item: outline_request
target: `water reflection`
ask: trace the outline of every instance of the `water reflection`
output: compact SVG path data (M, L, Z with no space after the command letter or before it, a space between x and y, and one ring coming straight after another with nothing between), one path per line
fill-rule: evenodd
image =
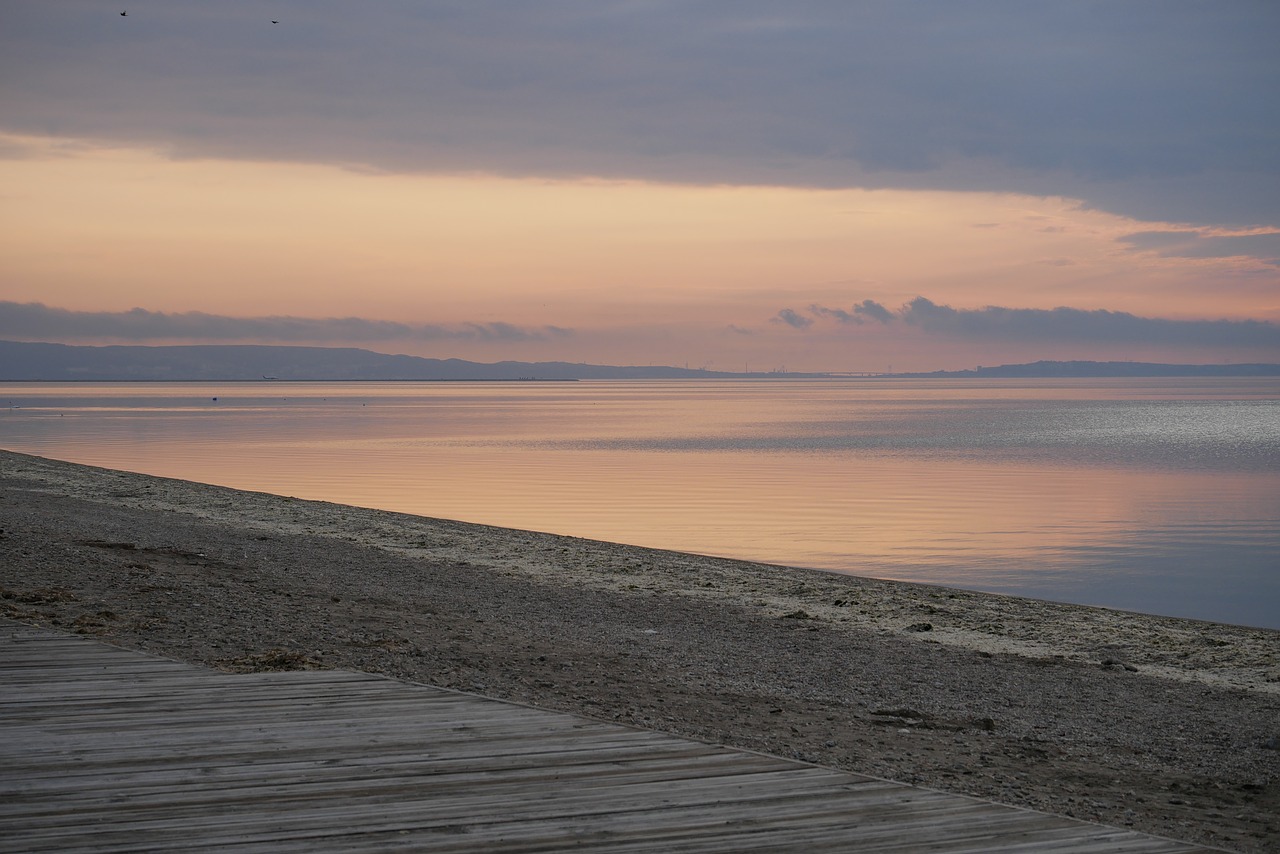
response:
M0 387L13 406L0 415L0 444L12 450L236 487L576 536L1280 628L1280 392L1268 381L1157 381L956 383L665 383L289 384Z

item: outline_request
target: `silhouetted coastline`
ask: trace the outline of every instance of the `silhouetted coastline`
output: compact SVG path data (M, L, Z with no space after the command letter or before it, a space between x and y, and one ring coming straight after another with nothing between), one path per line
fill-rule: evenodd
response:
M0 382L365 381L545 381L659 379L896 379L1175 377L1280 377L1280 364L1261 363L1185 365L1132 362L1051 361L953 371L883 373L871 371L792 372L781 369L762 372L731 372L669 366L615 366L580 363L507 361L488 363L387 354L356 348L251 345L109 346L84 346L37 342L0 341Z

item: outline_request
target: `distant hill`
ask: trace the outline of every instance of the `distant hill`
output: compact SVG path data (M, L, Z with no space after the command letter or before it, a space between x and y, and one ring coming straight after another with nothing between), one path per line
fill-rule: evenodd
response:
M1131 362L1055 361L1039 361L1033 363L976 368L969 370L906 374L896 375L902 377L937 378L1082 378L1171 377L1280 376L1280 364L1253 363L1243 364L1204 364L1198 365Z
M456 359L438 359L386 354L354 348L236 345L148 346L77 346L60 344L0 341L0 381L249 381L269 379L303 381L404 380L428 381L747 378L845 378L842 373L735 373L661 366L612 366L562 362L517 362L479 363ZM1042 361L1028 364L981 367L972 370L893 374L893 378L1001 378L1213 376L1280 376L1279 364L1175 365L1130 362Z
M302 381L395 380L554 380L646 378L659 379L731 376L711 371L660 366L621 367L559 362L502 362L487 364L454 359L442 360L403 355L391 355L355 348L237 345L158 346L76 346L59 344L0 341L0 381L247 381L269 379Z

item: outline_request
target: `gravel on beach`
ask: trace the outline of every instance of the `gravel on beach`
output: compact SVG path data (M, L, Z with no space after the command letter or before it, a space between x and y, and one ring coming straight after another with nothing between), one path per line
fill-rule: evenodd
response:
M1280 851L1280 632L1146 615L656 550L301 500L91 467L0 451L0 616L98 637L117 645L229 670L332 668L360 670L638 726L1241 852Z

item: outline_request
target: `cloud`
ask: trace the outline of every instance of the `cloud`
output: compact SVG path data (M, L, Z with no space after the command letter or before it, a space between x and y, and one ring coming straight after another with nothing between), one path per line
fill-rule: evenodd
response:
M860 303L855 305L853 308L854 313L862 316L866 316L882 323L888 323L892 318L892 313L882 305L869 299L865 299Z
M442 4L389 0L359 9L338 0L275 0L280 26L265 23L260 3L236 0L202 4L143 2L124 19L93 0L17 0L6 5L0 36L0 92L8 131L160 146L177 156L316 161L394 171L471 171L554 177L596 176L710 183L1008 191L1083 199L1093 206L1152 220L1242 224L1280 224L1280 114L1262 107L1280 88L1274 45L1280 37L1280 4L1102 3L1012 4L1003 0L832 3L825 0L709 0L693 3L580 0L533 4L489 0Z
M854 305L848 312L842 309L826 307L816 304L810 306L810 312L816 316L833 318L842 323L863 324L867 318L882 323L887 323L893 319L893 314L883 306L869 299Z
M1199 232L1192 230L1167 230L1163 231L1148 231L1131 233L1117 238L1120 242L1129 244L1133 248L1137 250L1152 250L1161 251L1169 248L1188 244L1196 240L1199 236Z
M316 319L287 316L233 317L196 312L174 313L155 312L138 308L121 312L72 311L33 303L0 302L0 335L26 340L105 339L132 341L165 340L316 342L330 341L365 342L400 340L462 339L524 341L573 335L572 330L551 326L529 329L506 323L465 323L453 325L410 324L353 317Z
M862 323L861 317L869 317L885 325L900 324L915 327L929 335L962 340L1016 342L1071 342L1085 344L1117 344L1236 348L1273 348L1280 354L1280 326L1264 321L1240 320L1178 320L1140 316L1125 312L1068 308L1036 309L989 306L977 309L960 309L937 304L921 295L894 312L869 299L855 305L851 312L814 305L810 310L815 316L856 324ZM807 329L815 322L785 309L777 316L798 329Z
M816 304L809 306L809 311L816 316L823 317L830 317L835 319L842 323L852 323L859 324L864 321L851 312L840 309L826 307Z
M815 322L811 319L803 316L789 308L783 308L771 320L771 322L785 324L797 329L807 329Z
M1245 234L1215 234L1194 230L1165 230L1137 232L1122 236L1119 240L1137 251L1153 251L1164 257L1203 258L1251 257L1280 266L1280 232L1271 231Z
M1280 349L1280 326L1263 321L1205 320L1174 320L1139 316L1128 313L1103 310L1085 310L1063 307L1051 309L1020 309L990 306L979 309L955 309L918 296L897 312L898 319L932 334L971 339L1028 341L1047 340L1100 344L1104 343L1244 348L1265 347Z

